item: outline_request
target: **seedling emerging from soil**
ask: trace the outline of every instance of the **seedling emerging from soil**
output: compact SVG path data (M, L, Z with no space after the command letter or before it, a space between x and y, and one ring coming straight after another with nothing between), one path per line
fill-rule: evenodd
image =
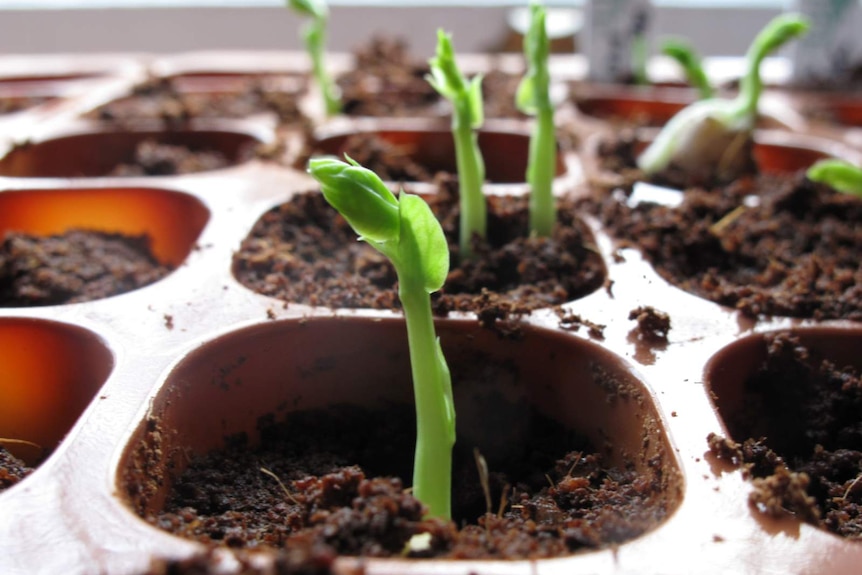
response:
M556 163L556 146L554 120L554 111L549 94L550 84L550 76L547 62L550 49L545 24L545 9L534 2L531 6L531 24L524 41L524 51L528 65L527 73L521 82L516 97L516 105L524 113L537 116L530 142L529 159L526 178L531 188L529 208L529 221L531 233L545 237L551 236L556 218L556 213L552 189L552 185Z
M439 29L436 56L428 61L432 72L426 78L434 89L453 103L452 130L455 144L460 198L460 253L466 257L472 256L471 241L474 234L484 239L486 235L487 221L487 209L482 187L485 175L484 161L478 145L476 130L482 126L484 117L481 86L482 76L478 75L468 82L458 68L450 35Z
M825 159L817 162L808 169L806 173L806 177L815 182L825 183L840 192L856 196L862 198L862 169L842 160L834 159Z
M311 59L314 76L323 95L325 108L327 115L337 114L341 109L339 89L325 69L324 60L327 25L329 12L325 0L288 0L288 6L301 15L310 17L311 21L303 27L303 38Z
M449 258L448 246L441 227L428 206L419 196L402 193L397 199L377 175L348 158L349 164L330 158L312 158L307 171L320 182L324 198L340 213L363 240L389 258L396 270L407 328L417 417L417 439L414 463L413 494L428 507L430 515L448 519L451 515L451 459L455 436L455 416L450 374L435 331L431 310L429 294L441 288L448 274Z
M744 155L748 147L738 144L750 138L756 121L758 102L763 88L760 76L760 65L766 56L790 40L804 34L809 26L807 20L795 14L784 14L773 19L756 37L747 54L747 72L741 80L739 95L731 100L716 98L695 102L682 110L669 121L656 138L638 159L638 166L647 173L659 172L674 164L686 171L702 171L707 168L718 166L730 177L735 168L746 163Z
M684 73L689 84L698 91L700 99L711 99L714 95L714 90L704 70L701 58L696 52L693 46L685 40L681 39L666 39L662 45L661 52L678 62Z

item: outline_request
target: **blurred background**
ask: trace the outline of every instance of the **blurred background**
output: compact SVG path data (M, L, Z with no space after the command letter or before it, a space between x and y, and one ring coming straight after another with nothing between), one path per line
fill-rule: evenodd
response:
M169 52L211 49L299 49L298 18L284 7L284 0L0 0L0 54L115 52ZM520 34L526 23L523 6L527 3L495 0L330 0L331 14L329 48L335 51L349 51L377 33L401 35L409 38L412 53L419 56L432 54L438 26L453 32L459 52L490 52L520 50ZM752 38L766 22L791 4L785 0L655 0L651 1L649 44L667 35L686 36L703 55L742 55ZM571 52L584 48L585 0L544 1L549 8L549 27L556 51ZM609 7L619 0L596 0Z

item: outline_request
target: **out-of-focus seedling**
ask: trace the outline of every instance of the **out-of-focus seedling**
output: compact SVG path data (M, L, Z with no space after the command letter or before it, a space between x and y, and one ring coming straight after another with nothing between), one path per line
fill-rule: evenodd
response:
M350 164L331 158L311 158L308 167L309 173L320 182L323 196L348 222L360 238L382 253L393 263L398 277L399 291L407 326L417 419L417 439L414 463L413 494L428 507L430 515L448 519L451 515L451 468L452 450L455 440L455 415L450 375L434 326L429 294L442 288L449 269L449 250L441 227L423 198L402 192L397 199L377 175L348 158Z
M747 146L739 145L740 139L750 139L756 121L758 104L763 87L760 75L760 65L766 56L790 40L804 34L809 26L807 20L795 14L784 14L773 19L756 37L747 54L747 72L741 80L739 95L732 100L716 98L698 101L686 107L674 116L637 160L638 166L648 174L660 172L673 164L686 171L716 171L717 166L721 171L719 177L732 178L738 170L747 163Z
M671 38L664 41L661 48L661 52L666 55L675 60L682 68L688 83L698 91L700 99L709 99L713 97L715 92L704 70L701 58L690 43L685 40L676 38Z
M453 104L452 129L455 144L461 209L459 246L461 255L469 258L472 254L471 240L474 235L485 239L487 226L487 209L482 187L485 176L484 161L478 145L476 130L482 126L484 118L481 84L483 76L479 75L470 81L466 80L457 65L450 35L439 29L435 57L429 60L431 72L426 78L435 90Z
M527 72L520 84L516 98L516 104L521 111L527 114L537 116L530 141L529 158L526 177L531 189L529 208L529 222L531 234L546 237L551 235L556 219L556 212L552 190L552 186L556 164L556 144L554 120L554 111L549 94L550 86L550 76L548 68L548 58L550 47L545 24L545 8L534 2L531 6L531 24L524 40L524 50L528 67Z
M289 7L301 15L310 17L311 21L303 27L303 38L312 62L313 73L324 99L324 104L327 115L337 114L341 109L340 94L338 88L326 70L324 62L327 26L329 11L325 0L288 0L287 3Z
M862 198L862 169L843 160L835 159L823 159L814 164L806 171L806 177L812 181L827 184L837 191Z

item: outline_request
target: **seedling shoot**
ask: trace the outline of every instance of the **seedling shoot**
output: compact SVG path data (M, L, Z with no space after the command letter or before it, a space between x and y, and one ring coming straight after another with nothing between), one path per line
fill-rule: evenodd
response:
M341 109L340 94L337 86L327 72L324 62L327 26L329 11L325 0L288 0L288 6L298 13L312 19L303 27L303 38L311 59L314 77L323 96L326 115L336 115Z
M709 99L714 97L714 90L704 70L701 58L696 52L693 46L683 39L666 39L662 45L661 52L673 59L681 66L686 77L688 83L698 91L700 99Z
M795 14L784 14L773 19L756 37L747 54L747 71L741 80L739 95L732 100L716 98L701 100L684 108L668 122L656 138L638 159L638 166L647 173L656 173L666 169L672 162L683 169L700 169L706 166L735 166L741 163L727 156L728 146L743 151L745 146L732 146L740 138L749 138L756 121L758 102L763 88L759 67L766 56L787 42L804 34L809 26L807 20Z
M396 270L407 329L417 418L417 438L414 463L413 494L428 507L430 515L449 519L451 515L451 468L452 450L455 440L455 416L450 374L435 331L429 295L442 287L449 270L448 246L441 227L428 206L420 197L402 192L397 199L377 175L348 158L349 163L330 158L311 158L307 170L320 183L324 197L346 220L360 238L379 251L391 261Z
M482 76L478 75L470 81L466 80L457 65L450 35L439 29L435 57L429 60L431 72L426 78L434 89L453 104L452 129L454 139L459 183L460 207L459 251L463 257L470 257L472 253L471 241L475 234L483 240L486 236L487 220L487 209L482 187L485 176L484 161L478 145L476 130L482 127L484 116L481 86Z
M814 164L806 171L806 177L812 181L827 184L837 191L862 198L862 169L842 160L836 159L823 159Z
M545 8L535 2L531 6L531 24L524 40L524 51L528 66L527 73L520 83L516 98L516 104L521 111L527 114L537 116L530 142L528 166L526 177L531 189L529 208L529 223L531 233L545 238L551 235L556 219L556 212L552 190L552 186L556 164L556 145L554 121L554 111L550 98L550 76L548 68L548 58L550 47L545 25Z

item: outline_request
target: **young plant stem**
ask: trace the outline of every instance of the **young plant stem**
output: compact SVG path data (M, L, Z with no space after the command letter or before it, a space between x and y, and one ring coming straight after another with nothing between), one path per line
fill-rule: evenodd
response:
M323 97L325 111L327 115L333 115L339 113L341 109L339 89L325 69L325 57L326 33L329 13L327 3L323 0L287 0L287 5L299 14L311 19L303 28L303 39L312 63L312 72Z
M448 274L449 264L448 246L441 227L428 206L419 196L402 193L397 199L374 173L353 162L349 164L328 158L313 158L309 163L309 171L320 183L325 199L338 210L360 237L388 258L396 269L407 330L417 418L417 439L414 463L413 491L415 496L427 506L430 515L449 519L451 515L451 459L455 436L455 415L450 373L435 333L429 294L441 288Z
M484 180L484 163L478 144L477 134L466 121L469 116L463 112L457 111L460 106L456 105L456 112L453 116L452 128L456 154L456 160L459 182L459 193L461 210L459 228L459 251L466 258L472 257L472 238L475 234L480 238L485 238L487 231L487 211L486 200L482 191L482 184Z
M682 68L688 83L697 90L700 99L708 99L713 97L715 93L713 88L704 70L701 58L698 56L693 47L683 40L675 39L668 39L663 44L661 49L662 53L674 59Z
M428 506L430 515L450 519L451 515L451 496L452 448L455 442L451 384L448 374L441 374L438 363L439 343L437 342L429 299L420 286L413 286L399 275L399 296L401 300L407 325L416 410L417 426L417 439L415 449L413 479L413 495Z
M472 239L474 235L482 239L486 238L487 222L487 209L482 187L485 177L485 167L476 132L481 127L484 117L481 90L482 77L478 76L468 82L457 66L450 36L439 29L436 56L428 61L432 72L426 78L434 89L453 103L452 129L456 152L456 158L459 182L460 207L459 250L462 257L472 258Z
M554 120L554 111L550 98L550 76L547 63L550 47L545 25L545 9L534 2L531 6L531 24L524 42L524 50L528 65L527 73L522 80L517 93L516 102L519 109L527 114L537 116L531 136L526 179L530 186L529 219L530 233L542 237L549 237L552 233L556 218L556 209L552 190L556 164L556 142Z

